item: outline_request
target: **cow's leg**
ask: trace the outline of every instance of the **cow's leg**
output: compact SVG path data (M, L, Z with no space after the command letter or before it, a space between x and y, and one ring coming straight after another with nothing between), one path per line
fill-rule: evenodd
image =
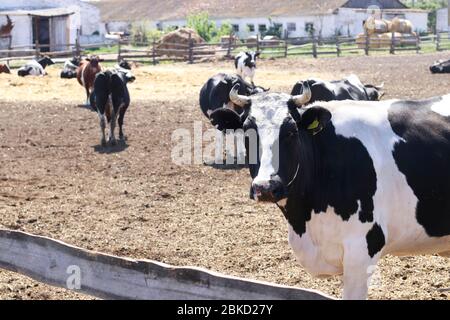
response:
M369 282L370 278L377 267L376 266L381 253L379 252L372 257L369 256L366 239L364 238L358 239L354 238L348 240L344 245L344 273L343 278L344 284L343 295L343 299L348 300L360 300L367 299Z
M118 121L119 127L119 139L123 141L125 141L125 136L123 130L124 117L127 109L127 107L123 106L120 108Z
M110 130L109 141L111 145L115 145L116 143L115 134L114 134L117 118L118 113L119 109L114 106L112 108L111 115L110 126Z
M87 98L86 99L86 105L90 105L90 91L88 86L85 86L86 94Z
M100 121L101 135L101 145L104 146L106 145L105 129L106 127L106 119L105 114L101 114L99 111L98 113Z

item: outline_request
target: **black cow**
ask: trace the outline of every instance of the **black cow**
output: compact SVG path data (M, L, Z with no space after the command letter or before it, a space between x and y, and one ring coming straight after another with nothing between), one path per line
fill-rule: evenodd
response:
M302 107L310 98L310 90L306 83L302 95L296 96L274 93L261 93L249 97L238 95L236 86L230 93L231 100L245 109L241 116L229 109L218 109L211 114L212 121L221 129L243 128L250 140L246 142L252 179L251 196L258 201L278 204L288 223L289 242L302 266L315 276L343 275L344 285L343 297L347 299L365 299L368 291L368 278L372 274L379 259L386 254L399 255L431 254L436 253L450 258L450 172L447 167L450 162L450 95L423 101L382 101L378 102L342 101L321 102Z
M81 57L73 57L73 58L64 62L64 66L63 69L60 74L60 77L64 79L69 79L76 78L77 76L77 69L79 66L81 61Z
M430 66L430 69L431 73L435 74L438 73L450 73L450 60L445 61L443 60L439 60L434 63L434 64Z
M308 103L312 103L316 101L348 100L357 100L378 101L385 94L379 91L383 88L383 85L378 86L370 85L363 85L356 75L352 75L342 80L329 81L331 82L318 79L311 79L304 81L300 81L295 84L291 92L291 95L297 95L302 93L302 88L304 83L307 83L312 92L311 99Z
M117 118L118 116L119 132L119 139L123 141L126 139L123 130L124 117L130 102L130 95L127 87L127 83L132 82L136 79L130 70L119 67L101 72L96 75L94 82L94 90L90 97L91 107L97 111L100 121L100 125L102 134L101 141L101 145L106 145L105 129L106 125L106 119L110 125L110 130L109 141L112 145L116 144L114 133Z
M213 111L220 108L228 107L233 109L239 113L242 112L242 108L230 102L229 93L235 84L239 84L239 94L246 96L267 91L269 90L262 87L251 85L238 75L219 73L208 80L203 86L200 92L200 107L204 115L208 118Z

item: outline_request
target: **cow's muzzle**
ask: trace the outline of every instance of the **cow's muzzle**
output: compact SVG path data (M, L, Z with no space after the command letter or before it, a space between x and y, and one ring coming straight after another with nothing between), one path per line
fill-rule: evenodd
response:
M252 183L251 194L251 198L258 201L263 202L269 202L274 203L278 202L286 197L286 191L284 186L281 181L275 180L268 180L270 181L254 182Z

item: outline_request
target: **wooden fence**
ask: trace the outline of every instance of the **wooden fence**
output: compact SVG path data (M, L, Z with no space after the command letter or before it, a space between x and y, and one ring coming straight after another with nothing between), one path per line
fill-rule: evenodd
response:
M199 268L185 267L177 267L154 261L129 259L86 250L45 237L33 235L24 232L0 229L0 268L26 275L38 281L54 286L71 289L81 293L107 299L146 299L195 300L199 299L208 300L218 299L241 300L277 300L281 299L304 300L322 300L331 298L317 291L279 285L227 276Z
M32 46L13 47L10 45L8 49L0 50L0 61L24 60L45 55L55 58L61 58L86 55L90 50L108 47L117 47L117 51L113 52L100 54L103 59L110 62L118 61L123 58L131 61L154 64L165 61L182 61L193 63L213 59L226 59L231 58L239 52L249 50L260 51L263 58L296 56L310 56L316 58L333 55L338 57L349 55L368 55L383 52L389 54L408 51L415 53L428 52L437 52L450 49L450 33L440 33L423 36L399 36L393 33L384 38L378 39L369 36L365 36L357 38L343 37L323 38L313 37L278 40L261 40L259 37L245 41L235 41L232 36L225 42L198 44L189 39L187 43L166 43L162 46L157 41L142 43L120 40L113 42L82 45L77 41L73 44L61 45L67 50L50 52L46 52L42 49L48 49L49 45L41 45L37 43Z

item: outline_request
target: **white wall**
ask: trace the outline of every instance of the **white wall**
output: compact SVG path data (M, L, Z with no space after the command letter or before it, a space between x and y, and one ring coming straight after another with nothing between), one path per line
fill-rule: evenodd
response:
M448 8L444 8L437 10L437 20L436 27L437 31L449 31L448 14Z
M15 16L11 15L10 17L13 22L15 26L12 30L11 34L12 36L12 46L19 46L32 45L32 26L31 17L27 16L19 15L21 16ZM6 24L6 16L0 14L0 25Z

